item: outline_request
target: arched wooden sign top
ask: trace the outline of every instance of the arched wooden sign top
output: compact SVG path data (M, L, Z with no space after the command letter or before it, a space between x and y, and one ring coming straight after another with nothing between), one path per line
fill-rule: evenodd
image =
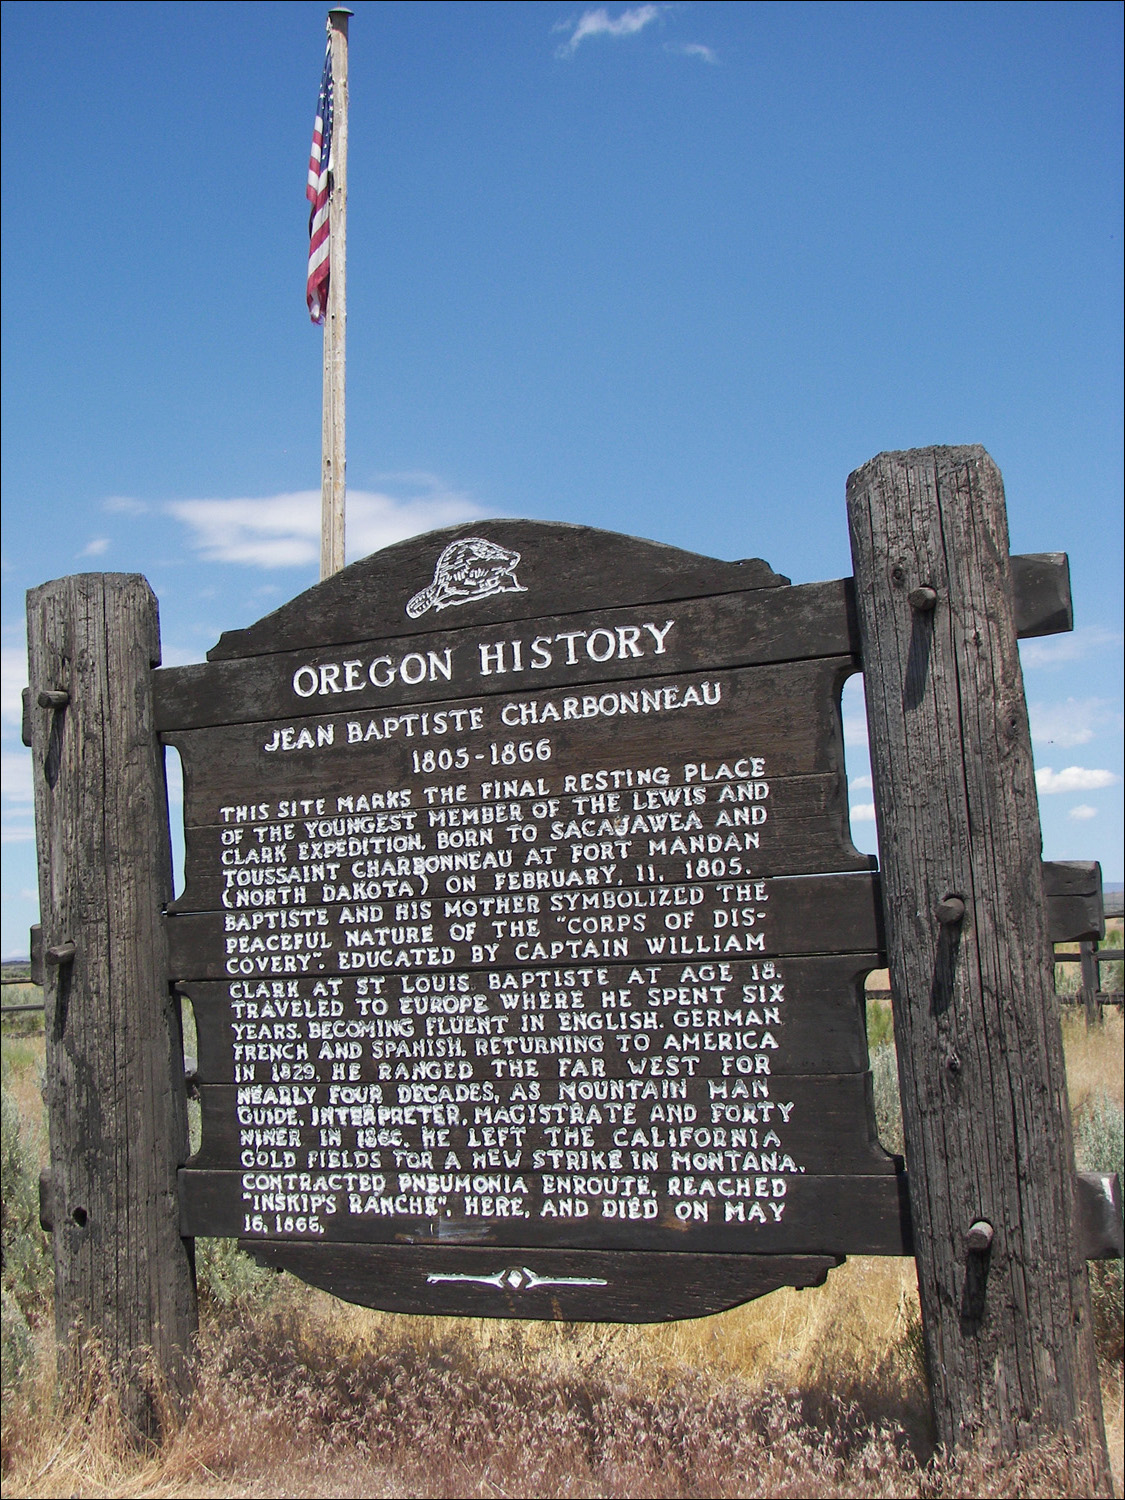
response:
M849 839L839 706L841 684L858 665L849 583L792 587L760 561L729 564L594 529L491 520L414 539L360 561L247 630L225 635L207 664L156 673L157 723L185 769L186 889L167 919L172 970L198 1021L203 1147L180 1174L184 1234L235 1235L257 1256L353 1300L389 1309L498 1316L644 1319L712 1312L785 1284L816 1284L844 1254L908 1252L902 1166L875 1141L863 1016L863 976L883 961L877 876Z

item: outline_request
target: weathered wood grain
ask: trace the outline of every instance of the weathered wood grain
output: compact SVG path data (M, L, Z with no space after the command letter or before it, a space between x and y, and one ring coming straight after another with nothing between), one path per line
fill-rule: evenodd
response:
M943 1443L1019 1451L1065 1432L1077 1445L1079 1481L1098 1494L1110 1493L1085 1270L1074 1222L1074 1166L1058 1010L1054 1002L1031 749L1012 611L1006 518L1001 477L983 448L931 448L879 456L849 477L848 500L876 800L879 815L890 969L923 1318L938 1432ZM985 1220L995 1233L983 1263L965 1245L968 1229ZM916 611L908 598L922 587L935 591L935 608ZM941 921L954 896L964 903L964 920Z
M842 1256L760 1256L521 1249L504 1253L471 1247L321 1246L281 1241L243 1240L239 1247L267 1267L287 1271L348 1301L402 1313L569 1321L654 1322L710 1315L764 1295L782 1286L820 1287Z
M29 665L33 705L41 693L67 694L64 706L30 707L43 941L47 954L73 946L73 961L45 965L47 1101L51 1147L56 1327L63 1361L82 1361L81 1334L95 1334L108 1358L127 1414L144 1431L158 1423L147 1358L172 1394L185 1395L196 1310L190 1251L179 1230L176 1170L188 1151L178 1002L169 994L162 904L171 893L171 868L163 762L152 719L151 668L160 653L156 603L144 580L137 575L77 575L43 585L28 595Z
M904 1174L763 1177L763 1196L722 1196L676 1200L708 1204L710 1219L678 1218L668 1205L667 1179L653 1179L661 1194L658 1218L575 1218L495 1217L427 1212L426 1194L413 1194L418 1211L365 1217L322 1215L317 1219L320 1234L304 1234L305 1242L438 1245L444 1240L470 1246L521 1247L790 1255L910 1254L911 1241ZM270 1180L286 1174L198 1171L185 1168L180 1173L183 1234L245 1237L246 1215L261 1212L265 1238L277 1238L274 1210L255 1207L255 1190L244 1186L244 1176L264 1183L256 1196L264 1203L271 1195ZM770 1203L782 1210L781 1221L747 1223L736 1217L758 1205L773 1220ZM773 1197L775 1181L784 1183L784 1196ZM643 1197L615 1200L641 1206ZM299 1211L281 1213L282 1222Z

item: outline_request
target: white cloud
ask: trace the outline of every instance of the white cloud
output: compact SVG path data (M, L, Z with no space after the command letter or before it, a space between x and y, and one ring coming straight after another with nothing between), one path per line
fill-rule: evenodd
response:
M860 747L867 748L869 744L866 715L864 711L850 713L846 711L843 716L843 738L846 746Z
M1036 638L1020 642L1020 656L1023 669L1050 668L1091 656L1113 647L1121 648L1122 635L1100 626L1088 626L1052 637Z
M700 43L670 43L664 43L664 51L671 54L692 57L711 65L717 65L719 61L718 54L712 48Z
M1083 821L1098 817L1098 809L1088 804L1079 804L1069 809L1068 816L1072 819Z
M261 498L169 502L166 509L189 527L192 547L207 561L243 564L267 569L310 565L320 557L321 493L309 490ZM396 476L400 488L420 490L419 494L399 496L377 491L349 490L347 496L347 552L351 560L422 532L477 518L487 513L482 507L428 475Z
M22 722L22 689L28 684L28 668L26 646L15 647L5 646L0 650L0 719L6 728L18 728Z
M110 546L110 539L105 537L97 537L91 539L77 555L78 558L102 556Z
M1120 731L1123 719L1110 700L1094 697L1085 699L1069 698L1062 703L1032 702L1029 706L1032 738L1038 742L1066 747L1087 743L1094 737L1100 727L1112 725Z
M851 822L874 822L876 817L875 807L874 803L853 804L849 810Z
M5 802L30 807L34 800L32 776L32 761L30 753L22 749L18 750L4 749L0 754L0 774L3 784L3 797Z
M844 741L846 746L868 747L868 736L865 699L863 689L863 678L859 673L847 678L842 692L841 703Z
M165 773L168 801L173 808L181 806L183 802L183 770L179 752L170 746L165 752Z
M170 643L161 641L161 667L172 667L198 663L200 659L200 651L198 647L185 645L179 642ZM213 636L213 627L209 624L201 627L201 632L210 640Z
M873 790L873 782L871 776L867 775L860 775L851 778L849 782L849 791L868 790Z
M1120 779L1115 773L1107 769L1087 768L1071 766L1057 772L1047 765L1036 771L1036 785L1040 795L1061 794L1097 790L1114 784Z
M0 722L3 728L4 744L0 754L0 784L2 788L3 808L0 823L0 841L6 844L28 842L34 840L32 762L30 754L17 740L22 720L22 691L28 680L26 647L22 643L18 646L4 646L0 651ZM4 633L17 634L13 628Z
M3 786L3 808L0 814L0 843L7 844L32 842L35 836L34 823L32 767L30 755L26 751L6 748L0 754L0 776Z
M149 513L150 508L149 503L130 497L114 496L106 499L102 504L102 508L105 512L137 515Z
M628 8L615 18L611 18L605 8L584 11L577 21L571 20L558 23L551 29L556 32L571 31L570 38L556 49L556 56L564 58L573 56L578 46L588 38L601 35L617 38L635 35L657 18L664 7L658 4L645 4Z

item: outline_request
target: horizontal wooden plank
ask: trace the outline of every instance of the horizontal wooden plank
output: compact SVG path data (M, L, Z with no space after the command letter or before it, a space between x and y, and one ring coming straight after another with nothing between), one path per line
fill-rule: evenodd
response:
M542 1217L529 1211L526 1194L507 1193L474 1196L474 1204L496 1208L502 1198L504 1215L463 1212L463 1202L444 1211L424 1193L384 1198L389 1205L399 1201L405 1212L380 1213L378 1195L358 1195L372 1207L365 1213L327 1211L323 1199L336 1201L333 1193L274 1190L273 1180L285 1174L195 1171L180 1170L181 1232L186 1236L210 1235L256 1239L292 1238L319 1243L377 1243L650 1250L679 1252L830 1255L911 1253L904 1175L794 1176L722 1179L727 1187L707 1189L701 1176L683 1175L674 1194L670 1179L653 1179L657 1192L601 1199L596 1217ZM246 1227L256 1222L263 1227L256 1233Z
M1041 866L1044 890L1046 897L1082 896L1101 899L1102 889L1102 875L1100 863L1096 861L1043 861Z
M1014 621L1019 639L1072 631L1073 627L1073 609L1068 558L1066 553L1037 553L1010 556Z
M1105 915L1103 903L1101 866L1096 861L1043 861L1042 866L1044 893L1046 897L1049 939L1053 943L1101 939L1105 932Z
M789 582L758 558L730 563L617 533L554 522L481 520L412 538L364 558L296 597L246 629L226 631L208 655L214 661L431 630L433 621L466 618L476 624L522 621L544 615L764 589L777 592ZM1014 612L1020 636L1051 633L1073 627L1066 554L1012 556ZM438 600L413 614L405 606L436 581L442 555L449 544L475 536L519 557L508 572L496 576L494 593L471 587L462 591L462 602L438 607Z
M256 818L250 825L186 827L185 890L169 909L176 912L234 910L339 900L341 890L374 900L505 891L574 889L592 881L638 879L664 884L710 876L736 877L872 870L877 862L854 848L848 827L846 789L840 776L822 775L747 782L650 786L595 797L576 795L413 807L348 815L326 856L318 818ZM388 837L409 836L404 852L385 853Z
M239 1246L269 1269L284 1270L349 1302L400 1313L551 1320L640 1323L706 1316L738 1305L784 1286L805 1287L820 1286L842 1256L758 1256L628 1252L516 1250L504 1254L479 1248L315 1245L272 1240L244 1241Z
M391 904L375 903L290 907L257 911L173 915L166 918L172 979L261 978L367 972L470 969L518 964L730 960L747 957L869 951L882 947L882 917L877 876L858 874L777 877L748 882L727 881L453 898Z
M424 709L352 716L342 712L305 720L182 731L166 737L184 759L186 823L197 826L232 822L235 806L269 806L268 818L282 816L278 800L310 802L306 816L336 812L338 796L368 796L372 807L386 807L388 791L411 789L413 807L428 805L445 787L466 789L453 795L472 802L524 795L561 796L569 790L568 776L600 777L600 783L574 781L574 791L654 787L666 773L671 783L705 782L704 762L713 776L741 761L744 775L777 778L812 774L843 775L843 752L838 703L841 686L852 669L851 658L829 658L778 666L751 667L711 674L649 679L643 686L620 685L594 693L561 691L438 702Z
M154 675L157 728L165 731L340 712L355 715L448 698L567 688L854 653L850 588L845 579L834 582L683 601L662 607L640 606L543 617L517 625L487 626L452 620L459 628L349 642L345 648L326 643L313 648L158 670Z
M514 520L480 520L404 540L358 561L301 594L246 629L227 631L209 654L211 661L293 649L431 629L433 620L481 623L522 620L552 613L663 600L678 600L749 589L774 588L789 583L759 559L725 562L639 538L567 523ZM520 557L507 577L497 577L498 591L411 616L406 604L434 581L438 560L451 542L477 536Z
M471 1001L471 1009L509 1016L520 1039L510 1043L514 1059L534 1058L538 1068L558 1073L558 1058L536 1053L539 1024L557 1036L562 1015L573 1028L577 1058L586 1049L586 1076L592 1076L589 1060L608 1054L628 1076L658 1076L667 1057L693 1058L697 1076L719 1076L735 1054L735 1029L765 1027L779 1046L769 1049L771 1074L863 1072L868 1062L861 990L866 974L882 964L881 953L711 964L624 965L428 975L419 979L392 973L378 978L378 1014L372 1014L372 980L348 975L330 985L306 978L277 981L197 981L180 985L193 1007L198 1037L197 1077L201 1083L233 1083L236 1045L240 1067L256 1067L255 1079L265 1082L298 1081L292 1066L308 1062L312 1082L331 1082L332 1062L319 1059L320 1041L361 1021L372 1033L362 1038L360 1077L375 1082L383 1065L474 1057L475 1037L440 1035L445 1013ZM659 1027L645 1036L656 1065L636 1056L629 1068L604 1018L654 1010ZM739 1028L726 1016L734 1008L745 1024ZM309 1057L295 1055L303 1044ZM492 1067L495 1077L509 1070Z
M417 1180L468 1181L464 1174L487 1169L521 1174L532 1185L546 1173L596 1174L702 1172L743 1175L763 1172L876 1175L893 1171L893 1159L877 1144L869 1074L762 1077L631 1077L619 1057L617 1076L568 1078L545 1074L535 1082L496 1075L487 1067L452 1067L442 1083L418 1071L414 1081L295 1089L265 1084L201 1086L203 1144L189 1165L194 1169L305 1171L384 1172L390 1192L402 1172ZM362 1105L332 1102L360 1098Z

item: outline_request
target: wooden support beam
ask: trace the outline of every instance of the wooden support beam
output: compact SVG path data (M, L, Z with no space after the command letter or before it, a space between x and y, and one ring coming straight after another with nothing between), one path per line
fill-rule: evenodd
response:
M884 906L920 1297L937 1430L944 1445L1011 1454L1065 1433L1074 1447L1072 1482L1094 1495L1111 1493L1084 1261L1076 1217L1073 1149L1040 858L1040 837L1028 722L1016 642L1005 506L1000 473L981 447L961 447L882 454L849 477L848 504L882 862ZM987 1251L974 1250L966 1238L981 1221L994 1231ZM934 591L932 608L914 603L920 589Z
M141 1437L157 1433L162 1408L187 1394L196 1305L191 1246L180 1237L177 1174L188 1148L179 1001L169 992L162 908L173 892L163 756L153 724L152 668L160 659L156 600L138 575L90 574L59 579L28 595L29 705L38 847L42 931L37 966L45 997L46 1087L52 1167L40 1200L52 1230L60 1366L71 1375L88 1361L91 1336L105 1357L124 1412Z

